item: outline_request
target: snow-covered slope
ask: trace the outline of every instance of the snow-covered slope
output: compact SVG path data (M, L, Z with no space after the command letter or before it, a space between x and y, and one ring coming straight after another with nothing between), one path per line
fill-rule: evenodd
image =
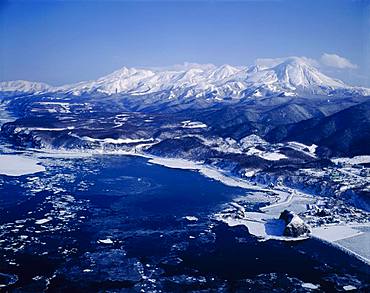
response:
M184 97L203 95L211 93L215 91L221 96L232 94L235 96L244 88L242 84L236 85L232 77L241 78L245 75L242 74L243 68L238 68L227 65L218 67L207 65L199 65L195 64L182 67L171 68L164 70L153 70L130 68L125 67L95 81L90 81L56 88L60 91L70 91L76 94L84 92L92 92L96 91L108 94L123 93L134 95L141 95L162 92L166 92L167 98Z
M54 88L45 83L39 82L33 82L21 80L17 80L15 81L8 81L0 82L0 91L7 92L14 92L35 93L52 91L53 89Z
M113 94L142 95L160 94L161 99L190 98L203 98L209 100L221 101L227 99L239 99L245 97L286 96L295 96L305 94L313 94L324 95L339 94L370 95L370 89L351 87L338 80L329 77L322 73L304 58L290 57L281 60L281 62L270 67L253 66L249 67L235 67L228 65L221 66L192 64L163 69L151 69L123 68L97 80L77 83L54 88L43 84L23 82L12 82L0 83L0 91L6 91L13 90L29 92L47 91L52 92L68 92L77 95L84 93L98 92L110 95Z
M263 68L255 67L253 71L248 75L247 80L251 88L259 87L259 91L263 90L270 93L279 92L290 95L294 95L301 92L306 92L316 94L326 94L333 90L338 89L351 88L351 87L338 80L329 77L322 73L305 59L296 57L291 57L281 62L281 63L270 68Z

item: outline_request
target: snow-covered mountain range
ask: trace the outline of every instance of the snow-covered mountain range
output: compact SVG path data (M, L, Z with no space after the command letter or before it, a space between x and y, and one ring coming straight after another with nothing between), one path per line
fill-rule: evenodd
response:
M19 92L32 93L45 92L53 90L53 87L45 83L39 82L34 82L22 80L18 80L14 81L8 81L0 82L0 91L7 92Z
M79 95L86 93L101 93L106 95L121 94L135 96L160 95L162 99L189 98L201 98L218 100L237 99L248 97L283 96L320 95L330 96L335 95L358 95L363 96L370 95L370 89L350 86L339 80L330 77L322 73L305 58L295 57L283 58L280 63L268 67L256 65L248 67L244 66L236 67L228 65L217 66L211 65L188 64L164 69L153 69L123 68L96 80L55 87L42 83L23 81L0 82L0 91L7 92L46 93L58 92Z

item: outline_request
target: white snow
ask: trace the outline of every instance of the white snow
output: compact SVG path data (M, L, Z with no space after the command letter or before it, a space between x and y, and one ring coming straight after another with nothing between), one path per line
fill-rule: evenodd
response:
M294 225L300 225L304 224L304 222L299 216L295 215L294 215L290 223L292 223Z
M195 121L196 122L188 121L183 121L182 123L182 127L185 128L195 129L198 128L206 128L207 126L207 125L201 122Z
M297 195L297 193L295 191L291 192L281 192L275 191L275 193L279 195L279 201L260 208L261 211L270 211L278 207L280 208L283 207L285 208L292 200L295 195Z
M35 221L35 224L40 225L44 224L52 220L51 218L43 218L45 219L40 219Z
M182 159L170 158L163 158L151 156L143 156L149 158L149 163L156 164L171 168L191 170L196 170L200 173L206 177L219 181L228 186L237 187L253 190L264 190L264 189L254 185L244 180L224 174L221 170L205 165L201 162L195 162L187 160ZM135 153L131 155L136 155Z
M347 225L333 225L329 226L324 226L313 228L312 233L312 235L323 240L327 241L332 242L349 238L360 235L364 232L362 232L357 230Z
M33 155L39 158L66 158L64 159L70 158L92 157L92 153L71 151L59 149L44 149L40 150L36 149L35 150L31 149L36 152Z
M307 236L297 237L295 238L283 236L285 225L284 221L276 218L272 215L264 213L256 212L243 212L243 218L237 218L233 216L229 216L222 214L216 214L214 219L221 221L225 223L230 227L242 225L248 228L249 233L255 236L264 240L272 239L286 241L297 241L309 238Z
M357 287L350 285L347 285L343 286L343 289L346 291L356 290L357 288Z
M169 168L182 169L199 169L201 162L195 162L183 159L171 158L164 158L154 157L156 158L152 158L147 162L154 164L161 165Z
M353 165L360 164L370 163L370 155L363 155L361 156L356 156L352 158L337 158L331 160L336 164L341 163Z
M191 134L192 135L187 135L187 137L196 137L196 138L201 140L204 145L208 146L217 151L230 154L231 153L238 153L238 154L242 153L241 145L239 145L237 141L229 137L224 138L216 137L209 138L209 137L206 138L201 135L197 135Z
M71 127L59 128L52 128L34 127L17 127L15 130L16 133L22 131L56 131L73 130L74 128L74 126L69 126Z
M310 145L305 145L305 144L293 141L292 142L288 142L288 145L293 148L300 151L304 152L309 155L313 157L316 157L315 153L317 148L317 145L313 144L309 146Z
M18 80L14 81L10 81L0 82L0 91L5 91L9 92L14 91L24 92L33 93L48 91L52 89L52 87L44 83L38 82L33 82L21 80Z
M45 171L45 168L43 166L39 165L37 160L31 158L18 155L0 155L0 174L10 176L18 176L31 174Z
M285 155L277 152L273 152L269 153L268 152L264 152L257 155L266 160L272 161L276 161L287 158Z
M259 145L264 145L269 144L259 136L254 134L247 136L241 139L240 142L241 146L246 149L250 147L253 147Z
M317 289L321 286L310 283L304 283L301 285L303 288L312 289Z
M117 138L119 139L107 138L101 139L93 138L86 136L85 136L81 138L81 139L92 142L96 142L114 144L126 144L144 142L151 142L155 140L152 138L147 139L143 138L133 139L135 138Z
M113 244L113 241L109 238L105 239L100 239L99 238L98 243L107 244Z
M285 155L278 152L272 152L262 151L254 147L250 147L246 153L248 155L253 155L258 156L266 160L272 161L276 161L287 158Z
M221 171L214 168L208 167L206 166L202 166L199 170L200 173L209 178L219 181L228 186L235 187L237 187L249 189L258 189L257 187L246 181L241 180L237 178L232 177L228 175L223 174Z
M243 174L245 177L251 177L255 175L259 170L260 169L251 169L247 168L249 169L244 169Z
M194 216L185 216L184 218L189 221L198 221L198 218Z

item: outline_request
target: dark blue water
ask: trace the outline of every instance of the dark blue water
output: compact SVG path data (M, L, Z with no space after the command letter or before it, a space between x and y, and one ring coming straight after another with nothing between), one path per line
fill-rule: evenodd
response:
M330 291L339 290L345 285L351 284L364 290L368 284L368 267L339 251L313 240L293 244L275 241L259 242L243 227L231 228L213 221L211 215L234 197L249 192L243 189L228 187L219 182L204 177L193 171L172 169L149 164L145 158L117 156L97 156L84 158L64 159L50 159L44 162L48 171L35 175L16 177L0 176L0 253L4 256L0 261L0 281L8 284L8 288L26 291L87 292L126 289L132 291L143 291L185 292L197 290L215 290L227 292L263 292L303 290L302 282L309 282L320 285L321 290ZM50 221L43 225L36 225L35 220L49 217ZM199 221L189 221L183 216L196 216ZM112 242L106 243L100 241L108 239Z

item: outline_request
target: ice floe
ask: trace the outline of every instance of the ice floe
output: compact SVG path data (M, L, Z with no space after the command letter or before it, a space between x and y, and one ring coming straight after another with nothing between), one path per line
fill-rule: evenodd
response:
M198 221L198 218L194 216L185 216L184 218L189 221L194 221L194 222Z
M310 283L304 283L301 285L303 288L312 289L318 289L319 287L319 285L317 285Z
M360 235L364 233L351 227L347 225L331 225L329 226L323 226L314 228L312 233L313 235L314 236L323 240L330 241L336 241L341 240L352 237Z
M35 224L40 225L44 224L52 220L51 218L43 218L45 219L40 219L35 221Z
M105 244L113 244L113 241L109 238L105 238L107 239L100 239L99 238L98 243Z
M357 288L357 287L350 285L346 285L344 287L343 285L343 289L346 291L350 291L358 289Z
M0 155L0 174L10 176L18 176L31 174L45 171L45 167L41 166L37 160L23 156L17 155Z

